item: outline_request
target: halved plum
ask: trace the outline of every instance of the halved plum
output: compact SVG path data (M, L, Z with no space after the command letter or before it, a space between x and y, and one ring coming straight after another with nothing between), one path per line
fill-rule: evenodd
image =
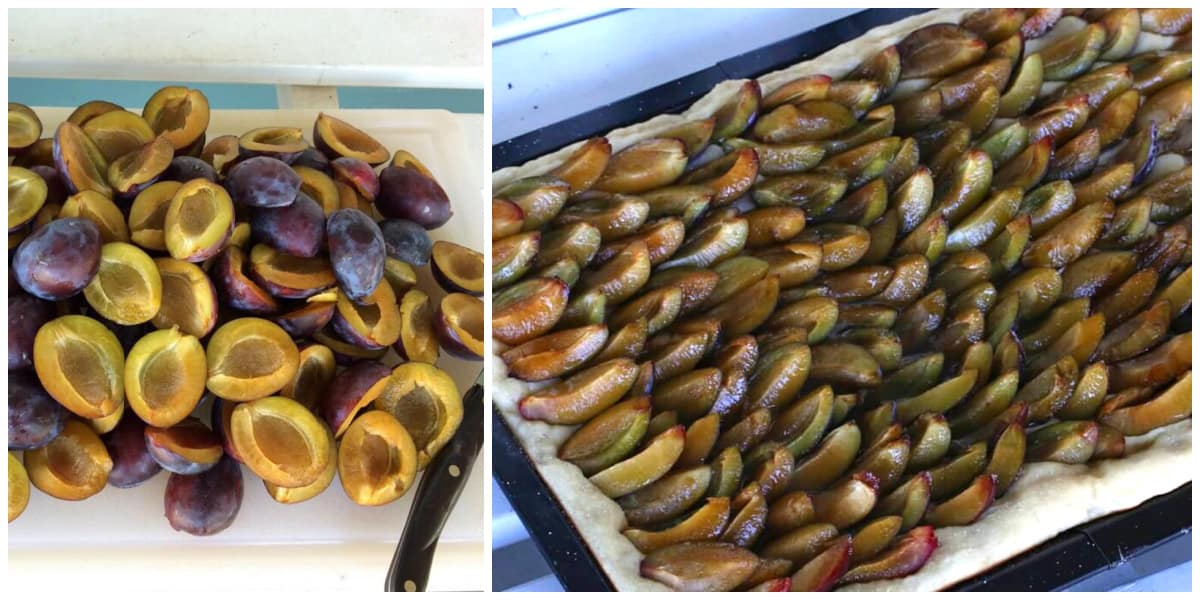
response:
M260 127L244 133L237 141L242 154L250 157L257 156L268 156L290 164L303 152L309 147L303 136L302 130L298 128L282 127Z
M342 120L322 112L318 116L313 129L313 138L316 146L327 158L350 157L356 158L374 166L384 163L388 160L389 154L386 148L368 134Z
M448 292L460 292L482 297L484 290L484 281L483 254L469 248L447 241L436 241L432 247L432 272L441 287Z
M441 347L453 355L468 360L481 360L484 352L484 309L482 300L471 295L459 293L452 293L445 296L438 305L434 321L434 329Z
M150 427L145 428L145 441L148 452L159 465L170 472L185 475L192 475L204 472L216 466L223 454L221 438L198 419L190 418L168 428Z

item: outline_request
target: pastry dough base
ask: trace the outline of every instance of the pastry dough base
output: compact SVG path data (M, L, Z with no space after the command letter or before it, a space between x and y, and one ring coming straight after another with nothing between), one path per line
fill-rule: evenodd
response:
M1190 419L1128 440L1126 457L1083 465L1039 463L1025 465L1022 475L1004 497L998 500L980 520L969 526L937 529L939 548L920 571L908 577L841 587L845 591L925 591L942 589L976 575L1075 526L1130 508L1191 482L1191 447L1192 425ZM496 356L491 356L492 400L537 469L618 591L671 591L665 586L639 576L640 553L621 533L627 522L618 505L593 486L576 466L556 458L557 449L576 428L524 420L515 409L517 401L537 386L508 377L506 365ZM939 9L881 26L814 59L758 78L764 94L799 76L822 73L837 78L849 73L863 58L899 41L910 31L931 23L958 22L972 9ZM606 134L614 152L686 121L708 117L739 89L744 80L723 81L681 115L663 115ZM495 190L517 179L546 173L563 162L582 141L516 167L493 172L493 186ZM493 352L498 354L507 348L494 341Z

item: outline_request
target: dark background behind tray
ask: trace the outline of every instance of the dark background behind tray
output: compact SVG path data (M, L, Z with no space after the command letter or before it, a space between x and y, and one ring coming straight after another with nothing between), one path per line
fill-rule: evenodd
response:
M1067 530L1041 545L951 588L956 591L1027 591L1060 590L1088 581L1101 581L1106 590L1132 578L1139 570L1127 568L1138 561L1153 561L1156 570L1190 560L1190 544L1182 543L1191 531L1191 483L1171 492L1151 499L1136 507ZM576 117L493 145L493 170L517 166L575 142L663 114L682 112L723 80L755 77L813 58L876 27L920 13L928 9L869 9L748 53L727 59L707 68L587 112ZM493 412L493 476L563 586L567 591L612 591L612 584L499 413Z

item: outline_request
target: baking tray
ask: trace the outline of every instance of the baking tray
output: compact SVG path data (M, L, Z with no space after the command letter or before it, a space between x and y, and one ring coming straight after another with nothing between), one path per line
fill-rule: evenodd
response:
M267 495L259 478L244 470L245 494L238 517L226 531L206 539L174 531L163 516L163 493L167 478L163 472L137 488L119 489L109 486L98 495L78 503L52 499L32 486L28 509L8 527L9 580L15 586L31 589L52 580L69 588L116 577L141 590L174 588L184 581L205 581L206 588L345 590L381 591L392 556L404 526L417 484L401 499L381 507L361 507L347 498L337 478L319 497L296 505L279 505ZM486 238L484 198L475 165L457 117L445 110L326 110L372 134L390 150L407 149L422 160L438 178L452 200L455 216L444 226L431 232L431 236L478 248ZM462 495L445 526L431 572L429 590L487 590L486 572L478 567L488 556L484 540L486 478L483 469L473 469ZM309 135L318 112L315 108L278 110L213 110L208 132L209 138L269 125L301 128ZM463 394L474 384L482 364L443 355L437 365L450 373ZM34 108L50 133L71 111L65 108ZM424 269L418 269L422 288L437 300L443 294Z
M868 9L781 41L725 60L704 69L569 119L492 145L493 170L517 166L575 142L641 121L653 115L681 112L710 91L715 84L725 80L757 77L821 54L876 27L927 11L929 9ZM1135 507L1070 529L1038 546L951 588L955 591L1029 591L1062 590L1077 582L1138 557L1191 530L1191 483ZM493 418L493 476L564 588L569 591L614 591L612 584L498 411Z

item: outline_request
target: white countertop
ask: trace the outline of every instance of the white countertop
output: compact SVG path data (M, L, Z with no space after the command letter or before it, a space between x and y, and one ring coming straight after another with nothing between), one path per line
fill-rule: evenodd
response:
M381 507L361 507L347 500L337 479L321 496L300 504L283 506L270 501L257 477L246 475L245 494L237 521L227 530L212 538L195 538L172 531L162 515L162 496L167 474L159 474L141 486L126 490L110 488L82 502L63 502L32 488L29 508L7 528L9 573L4 588L40 593L51 580L57 594L92 590L98 581L116 580L121 589L135 591L170 590L190 581L208 590L279 590L382 591L387 568L417 486L397 502ZM451 239L478 248L484 235L484 116L417 110L331 111L370 132L391 149L406 148L422 159L439 177L456 205L456 217L433 233L434 239ZM460 500L448 520L431 569L429 590L483 590L488 586L486 531L488 462L481 456L474 466ZM242 132L267 120L281 126L310 126L315 110L227 111L213 111L210 133ZM438 364L455 378L462 392L472 383L482 364L443 357ZM44 122L52 125L65 118L69 108L37 108ZM430 284L422 287L440 295Z

